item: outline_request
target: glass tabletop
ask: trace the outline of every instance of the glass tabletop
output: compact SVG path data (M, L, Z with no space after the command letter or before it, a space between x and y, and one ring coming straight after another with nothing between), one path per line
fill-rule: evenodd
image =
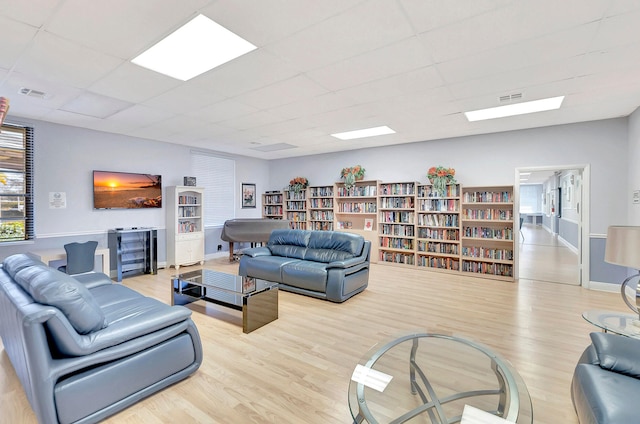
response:
M355 368L349 387L349 406L355 423L398 423L411 422L442 423L459 422L465 405L469 405L515 423L533 423L533 411L530 397L525 383L510 363L482 345L463 338L438 334L422 333L413 333L374 346L363 358Z
M601 310L591 310L583 313L582 315L585 320L594 325L602 329L606 332L610 332L629 337L633 337L640 338L640 320L638 314L621 313L621 312Z

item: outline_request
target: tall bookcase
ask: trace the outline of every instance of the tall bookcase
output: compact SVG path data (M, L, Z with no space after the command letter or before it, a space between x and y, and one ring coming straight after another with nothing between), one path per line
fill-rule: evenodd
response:
M307 189L297 190L286 189L284 192L284 204L285 217L289 222L290 229L296 229L307 230Z
M514 213L513 186L493 186L491 187L463 187L462 194L462 208L461 215L462 225L461 272L473 275L510 281L514 280L514 232Z
M415 220L415 203L417 182L398 182L396 183L379 183L378 192L378 234L379 250L378 255L379 263L388 263L415 266L415 237L416 233Z
M167 267L174 266L177 270L182 265L188 265L197 263L204 264L204 238L203 207L204 189L190 186L168 186L167 191L167 199L166 203L167 213Z
M441 196L432 185L420 184L417 189L417 254L417 266L434 269L458 272L460 268L460 184L447 184L445 196Z
M431 184L422 184L418 182L383 182L376 180L357 181L353 188L347 189L343 182L322 186L312 186L298 192L290 190L263 193L263 217L289 219L291 228L299 229L346 231L361 235L371 242L371 262L509 281L514 281L514 209L513 186L464 187L459 184L447 185L444 195L438 193Z
M307 188L308 200L308 229L313 230L326 230L331 231L334 227L334 188L332 184L331 186L311 186Z
M263 213L262 214L263 218L279 219L283 219L284 213L284 208L283 195L282 191L266 191L262 196Z

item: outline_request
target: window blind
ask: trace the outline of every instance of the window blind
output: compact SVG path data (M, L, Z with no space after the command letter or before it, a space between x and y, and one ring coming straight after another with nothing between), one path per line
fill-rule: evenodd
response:
M191 151L191 170L196 179L197 186L205 188L204 197L204 227L218 226L222 226L226 220L235 218L235 161L231 159L219 157L205 152L195 151Z

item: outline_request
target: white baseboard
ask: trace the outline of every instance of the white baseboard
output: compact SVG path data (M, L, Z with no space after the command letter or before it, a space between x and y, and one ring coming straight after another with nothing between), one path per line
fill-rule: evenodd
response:
M622 287L618 284L607 283L592 281L589 282L589 287L587 287L591 290L595 290L599 291L619 293L620 291L620 287Z

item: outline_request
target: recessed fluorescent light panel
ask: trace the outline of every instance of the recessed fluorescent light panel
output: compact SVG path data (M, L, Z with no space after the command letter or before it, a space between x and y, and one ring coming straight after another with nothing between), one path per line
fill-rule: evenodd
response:
M203 15L199 15L186 24L132 60L132 63L180 80L186 81L251 51L257 47L245 40Z
M465 115L470 122L484 120L506 117L517 115L526 114L544 111L559 109L565 96L556 97L532 101L513 104L497 107L466 112Z
M396 132L387 126L380 126L378 127L358 130L340 133L331 134L332 136L342 140L348 140L360 138L371 137L381 135L392 134Z

